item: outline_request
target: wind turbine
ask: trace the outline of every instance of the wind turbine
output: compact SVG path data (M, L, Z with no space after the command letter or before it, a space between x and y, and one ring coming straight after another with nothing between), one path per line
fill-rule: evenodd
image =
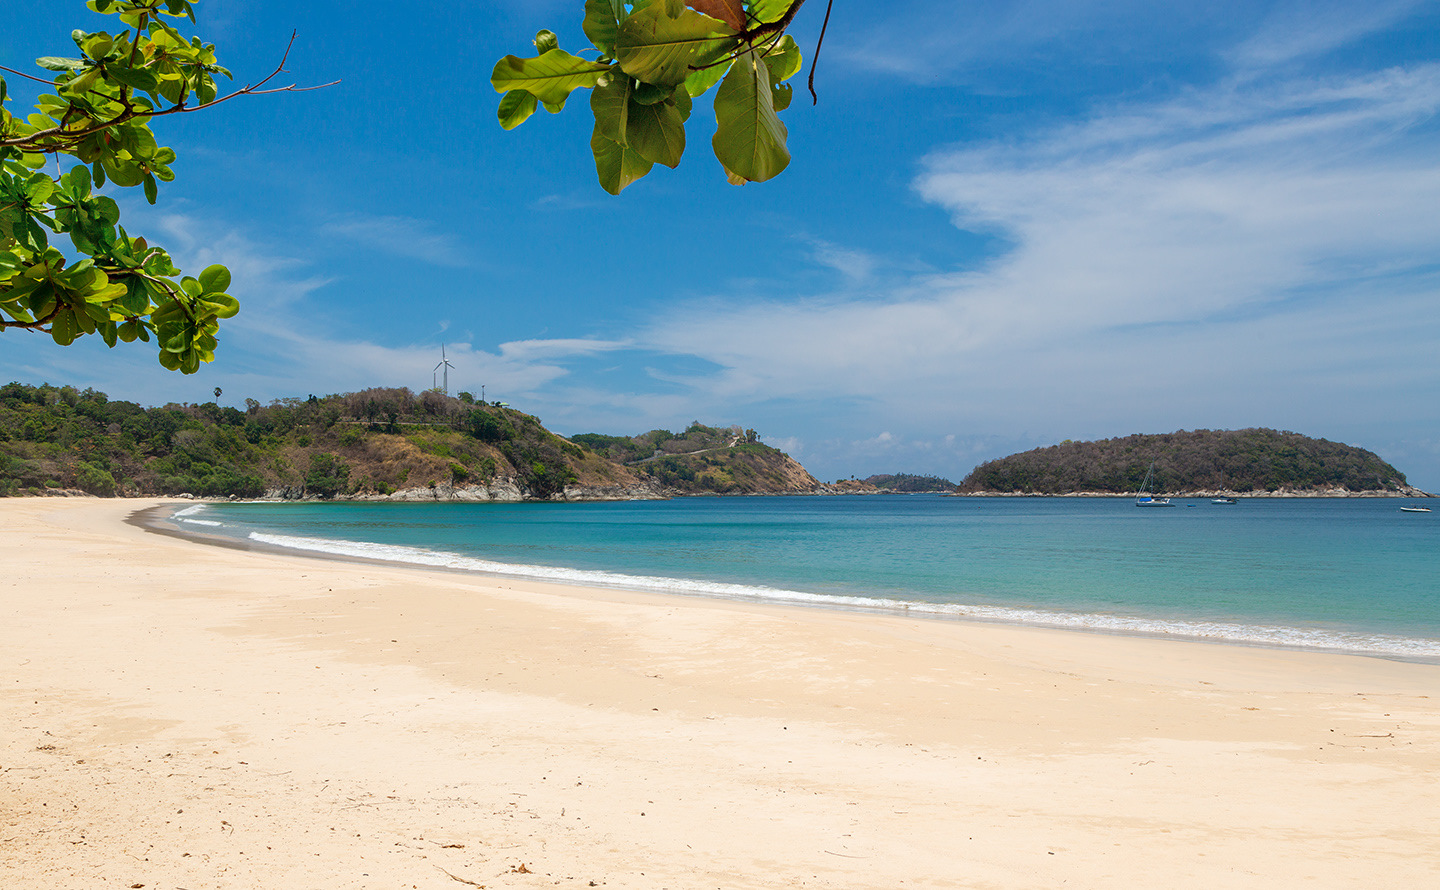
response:
M437 364L432 372L432 381L433 383L434 373L440 371L443 367L443 390L444 394L448 395L448 372L453 366L445 356L445 349L442 343L442 359L441 363Z

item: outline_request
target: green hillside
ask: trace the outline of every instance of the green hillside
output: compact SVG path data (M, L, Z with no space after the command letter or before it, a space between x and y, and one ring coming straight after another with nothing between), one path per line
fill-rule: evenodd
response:
M572 436L571 441L591 449L664 488L686 494L765 494L813 492L820 483L784 452L759 442L756 432L738 427L720 428L705 426L697 421L679 435L666 430L655 430L633 437L613 436L595 433Z
M545 499L557 497L655 497L676 494L812 492L819 484L786 454L761 443L753 430L712 428L696 423L679 436L660 429L633 438L586 434L569 440L546 429L537 418L506 406L400 388L375 388L353 393L282 399L263 406L249 399L244 410L211 403L145 407L72 387L13 383L0 387L0 496L75 491L98 495L192 495L214 497L455 497L485 499Z
M91 390L12 383L0 388L0 495L30 494L57 489L74 489L97 495L174 495L257 497L267 492L328 497L388 495L397 491L509 481L526 497L547 498L568 486L634 486L641 480L632 473L546 430L535 417L509 408L428 392L377 388L349 394L278 400L265 407L248 400L246 411L209 403L146 408Z

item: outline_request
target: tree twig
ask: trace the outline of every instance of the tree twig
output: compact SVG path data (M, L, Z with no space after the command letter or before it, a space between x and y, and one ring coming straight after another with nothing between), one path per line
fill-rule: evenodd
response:
M6 66L0 65L0 71L4 71L25 78L51 86L54 86L53 81L38 77Z
M833 0L827 0L827 7L815 51L812 57L807 85L812 98L812 105L818 105L818 96L814 88L815 70L825 35L833 4Z
M483 888L484 885L460 877L437 865L436 867L454 880L472 886Z

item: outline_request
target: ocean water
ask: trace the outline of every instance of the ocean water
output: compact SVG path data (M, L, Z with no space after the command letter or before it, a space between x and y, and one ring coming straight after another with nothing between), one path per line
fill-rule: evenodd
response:
M1322 649L1440 662L1440 514L1404 514L1397 499L1256 499L1225 506L1180 499L1172 508L1137 509L1127 498L951 498L921 495L853 497L702 498L606 503L270 503L195 505L173 517L181 528L290 548L481 572L679 594L778 601L946 618L1018 622L1059 627Z

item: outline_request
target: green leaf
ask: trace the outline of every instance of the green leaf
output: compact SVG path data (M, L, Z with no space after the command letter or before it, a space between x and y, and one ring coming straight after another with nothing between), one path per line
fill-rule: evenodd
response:
M48 70L59 71L75 70L85 66L86 60L61 57L46 56L36 59L37 65Z
M765 52L764 59L772 84L777 84L786 80L798 73L803 66L803 56L796 42L790 35L786 34L770 49Z
M568 95L576 88L593 87L600 76L610 70L611 66L579 58L556 48L534 58L524 59L511 55L499 60L492 73L491 82L496 91L504 93L516 89L526 90L542 102L563 104Z
M559 48L558 38L555 34L547 29L543 29L538 31L533 41L538 53L543 54L551 50Z
M623 73L611 77L608 83L603 86L597 86L592 92L590 102L595 119L594 132L608 140L622 146L627 145L628 118L631 105L630 98L635 81Z
M202 303L213 312L219 318L230 318L237 314L240 308L238 300L226 294L207 294Z
M225 265L214 264L202 271L198 277L198 281L206 294L221 294L228 290L231 283L231 274Z
M750 14L756 24L765 24L777 22L785 15L796 0L751 0Z
M603 188L612 195L619 195L624 188L646 175L653 168L653 163L643 158L631 148L617 143L603 136L598 130L592 135L591 146L596 162L598 179Z
M723 59L691 72L684 82L685 88L692 97L698 97L707 91L724 77L732 63L729 59Z
M639 83L636 87L632 96L633 101L643 105L652 105L664 101L670 97L674 91L674 87L665 87L649 83Z
M583 28L586 35L597 49L607 57L613 58L615 54L615 45L620 21L627 17L623 0L586 0Z
M76 165L66 173L63 179L71 192L81 197L87 196L90 192L92 185L91 175L89 169L83 165Z
M104 33L87 34L80 42L80 47L85 54L92 59L98 60L103 58L110 52L114 45L114 38Z
M673 169L678 165L685 148L685 137L684 120L680 112L674 105L662 103L647 105L632 101L630 105L627 135L629 146L647 160L663 164Z
M26 186L26 191L32 202L38 205L48 200L55 191L56 183L44 174L38 173L28 179Z
M753 48L739 56L717 92L715 103L717 127L712 143L716 156L729 173L745 181L765 181L782 172L789 163L790 155L786 146L787 130L775 114L767 69Z
M501 127L507 130L517 127L531 116L537 110L537 101L534 95L524 90L511 90L502 97L497 114Z
M667 102L672 105L679 111L682 121L687 121L692 112L693 103L690 95L683 85L676 88L671 97Z
M80 96L91 90L101 80L101 69L97 66L88 70L64 84L60 88L62 92L76 96Z
M782 83L775 83L772 87L772 104L774 109L777 113L786 110L790 105L793 99L794 89L790 84Z
M62 346L67 346L74 342L79 334L76 318L72 310L67 307L60 309L51 322L51 335L55 343Z
M152 174L146 173L143 179L144 194L149 204L153 205L156 203L158 195L158 185L155 178Z
M692 71L719 59L738 46L734 30L722 22L685 8L680 15L673 18L666 14L662 4L658 3L636 10L621 24L617 38L616 57L623 70L640 81L673 87L685 81Z
M158 82L154 74L147 70L138 68L130 68L119 65L109 64L106 68L106 73L115 81L131 88L148 92L156 92L158 88Z

